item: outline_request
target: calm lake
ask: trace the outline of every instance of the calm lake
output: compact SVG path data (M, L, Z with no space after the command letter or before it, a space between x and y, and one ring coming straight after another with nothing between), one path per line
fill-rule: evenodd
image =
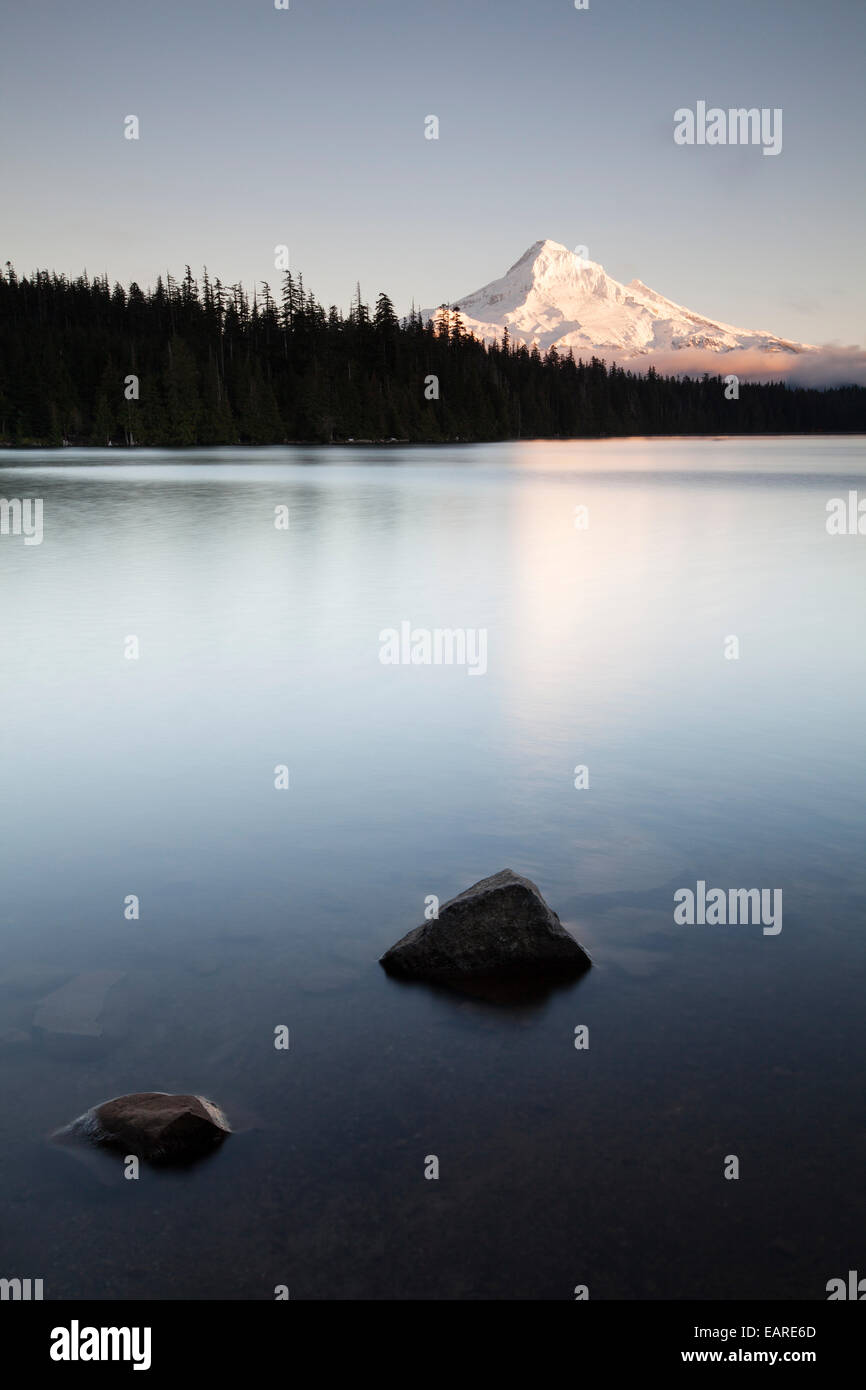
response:
M296 1299L572 1299L579 1284L594 1298L824 1298L827 1280L866 1267L864 1060L866 1053L866 647L863 624L866 535L828 535L827 502L866 488L862 438L768 438L238 450L2 452L0 498L42 499L43 543L0 534L3 897L0 906L0 1165L3 1189L0 1277L43 1278L45 1298L271 1299L280 1284ZM388 979L376 958L441 901L505 866L530 877L595 960L585 977L540 998L508 1004ZM44 1141L52 1130L103 1099L135 1090L196 1091L221 1104L238 1130L213 1158L191 1169L125 1179L120 1159L86 1167ZM98 1036L80 1053L31 1026L42 999L77 976L116 971ZM783 926L677 924L673 893L697 886L782 890ZM382 632L402 626L485 633L487 666L382 664Z

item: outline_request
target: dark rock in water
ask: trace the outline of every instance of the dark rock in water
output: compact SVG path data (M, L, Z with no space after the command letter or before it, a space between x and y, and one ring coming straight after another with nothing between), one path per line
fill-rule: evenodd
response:
M118 1150L155 1163L184 1163L203 1156L218 1146L232 1132L229 1123L218 1107L204 1097L151 1092L130 1094L110 1100L87 1112L52 1136L57 1142L70 1143L77 1141Z
M535 883L507 869L478 882L440 907L438 920L429 921L411 931L385 953L380 962L394 976L435 981L481 976L577 975L591 966L589 955L563 927L556 913L548 907Z

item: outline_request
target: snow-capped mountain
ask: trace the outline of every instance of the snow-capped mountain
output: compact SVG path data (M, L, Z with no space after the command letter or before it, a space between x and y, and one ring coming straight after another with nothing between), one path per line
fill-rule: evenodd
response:
M810 353L817 349L760 331L743 330L705 318L665 298L635 279L625 286L607 275L601 265L583 258L559 243L544 239L531 246L502 278L457 301L466 331L487 341L500 341L506 325L511 339L546 350L555 344L558 350L572 349L576 358L596 354L621 360L669 353L684 350L720 353L746 349L779 354Z

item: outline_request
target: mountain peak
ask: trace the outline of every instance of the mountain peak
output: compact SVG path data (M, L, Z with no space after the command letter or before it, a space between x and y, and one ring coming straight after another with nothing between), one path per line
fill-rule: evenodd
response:
M577 268L584 266L594 266L598 264L585 257L581 257L578 252L550 239L544 239L535 242L527 249L511 269L512 270L527 263L536 265L540 262L543 268L559 268L570 267L576 264Z
M564 245L549 239L543 239L534 243L524 255L527 255L545 252L553 254L557 253L566 254L572 254Z

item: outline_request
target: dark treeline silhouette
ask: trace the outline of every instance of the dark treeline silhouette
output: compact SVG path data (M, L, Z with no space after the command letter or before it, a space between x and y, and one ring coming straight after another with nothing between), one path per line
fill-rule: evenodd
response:
M251 299L239 285L225 286L204 272L200 283L187 267L182 281L160 278L152 291L110 285L104 276L69 278L42 270L20 279L9 262L0 277L0 442L7 445L122 444L180 446L298 441L387 440L433 441L649 434L861 432L866 424L866 388L793 389L780 384L740 384L738 400L726 400L723 376L694 379L644 375L550 350L545 354L507 340L488 347L465 333L458 310L442 306L432 322L414 311L400 322L386 293L380 294L371 312L358 289L349 314L323 307L286 271L277 298L266 283Z

